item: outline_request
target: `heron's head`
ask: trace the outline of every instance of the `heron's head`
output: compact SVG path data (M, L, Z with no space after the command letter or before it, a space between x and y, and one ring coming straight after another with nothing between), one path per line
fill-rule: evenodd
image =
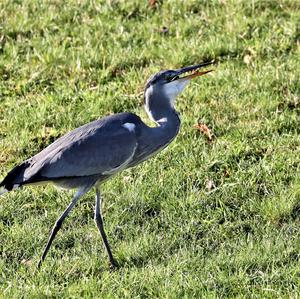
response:
M198 65L190 66L175 70L164 70L157 73L152 76L147 82L144 94L145 107L147 112L150 117L156 121L166 112L166 110L174 109L174 103L176 98L183 90L190 81L192 79L205 74L211 72L211 70L205 71L199 71L199 69L205 66L212 64L214 62L206 62Z

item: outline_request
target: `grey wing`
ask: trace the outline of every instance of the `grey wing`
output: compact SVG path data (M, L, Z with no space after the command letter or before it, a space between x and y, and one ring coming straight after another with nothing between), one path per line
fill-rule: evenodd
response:
M107 131L105 127L95 128L85 132L78 130L69 137L57 142L57 147L55 147L55 143L51 145L53 151L46 150L43 156L43 151L32 158L31 165L25 172L24 178L30 180L33 176L51 180L63 177L69 177L86 176L99 174L112 174L118 170L126 167L133 157L137 146L136 135L125 128L119 123L111 130Z

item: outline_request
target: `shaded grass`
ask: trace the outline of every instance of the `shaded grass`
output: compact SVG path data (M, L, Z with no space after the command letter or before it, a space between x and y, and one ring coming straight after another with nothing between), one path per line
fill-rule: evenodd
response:
M148 76L162 68L174 68L212 59L219 62L213 75L193 82L176 102L182 118L181 132L168 149L153 159L116 177L103 186L105 226L121 268L115 272L109 271L105 252L93 222L93 195L89 194L77 205L59 234L42 270L37 272L35 267L51 226L70 199L71 194L48 187L27 188L1 198L0 213L1 295L6 298L81 297L180 298L202 297L206 298L225 297L297 297L299 285L299 141L299 4L295 1L165 1L152 10L145 1L67 1L28 1L1 1L0 27L0 156L2 177L15 164L32 155L69 130L107 114L130 110L147 119L141 109L143 86ZM215 138L212 143L191 127L199 120L212 129Z

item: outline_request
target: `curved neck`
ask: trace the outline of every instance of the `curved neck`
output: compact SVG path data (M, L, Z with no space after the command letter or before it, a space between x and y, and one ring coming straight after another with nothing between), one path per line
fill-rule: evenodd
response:
M180 119L178 114L174 108L170 103L170 102L165 99L161 99L158 101L146 101L145 109L150 119L154 121L158 127L152 128L154 132L156 132L157 136L160 140L164 140L167 145L177 134L179 130L180 126Z
M180 126L180 120L179 115L174 108L171 112L170 110L166 115L155 121L158 126L158 127L163 128L169 129L169 130L173 128L174 131L178 132L178 130Z
M180 125L180 119L178 114L172 105L168 102L163 103L163 99L159 104L160 105L151 105L151 102L146 102L145 109L148 116L151 120L155 122L158 126L162 127L171 126L169 125L178 126Z
M145 109L150 119L157 123L159 125L160 122L164 122L164 119L168 119L168 117L173 116L174 116L174 113L177 114L174 108L174 101L168 98L165 93L161 92L158 93L157 90L153 89L153 87L149 87L146 91L144 96L145 98Z
M143 123L143 130L140 131L138 136L139 140L137 151L135 155L136 160L130 164L131 167L143 161L153 155L167 146L175 137L178 134L180 126L180 119L177 113L174 108L170 105L162 104L165 98L151 97L145 97L145 109L150 119L156 123L157 127L150 127Z

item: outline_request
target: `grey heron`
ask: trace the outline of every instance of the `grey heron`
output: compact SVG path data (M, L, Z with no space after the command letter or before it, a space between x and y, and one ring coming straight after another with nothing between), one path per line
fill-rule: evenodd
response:
M3 188L0 195L24 186L39 183L52 183L57 186L67 189L76 189L76 192L68 206L55 223L51 231L50 235L39 262L38 267L42 264L53 241L63 222L81 196L88 192L94 186L96 193L95 212L95 221L107 252L111 266L116 268L117 264L114 258L104 229L101 210L100 184L118 172L141 163L166 147L177 135L180 127L180 119L174 107L176 97L181 93L191 79L206 74L212 70L200 71L198 70L213 63L208 62L197 65L184 67L176 70L163 70L150 77L145 87L144 96L145 109L149 117L156 123L156 127L149 127L136 114L125 112L108 116L79 127L61 137L40 152L13 168L7 175L0 184Z

